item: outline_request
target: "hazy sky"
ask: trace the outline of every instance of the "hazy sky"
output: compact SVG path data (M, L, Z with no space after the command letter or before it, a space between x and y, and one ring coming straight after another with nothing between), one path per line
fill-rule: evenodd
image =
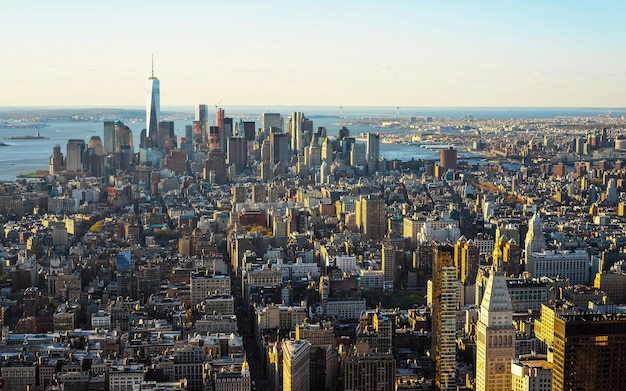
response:
M626 107L626 22L626 1L320 1L169 1L3 0L0 4L0 106L46 105L111 106L145 106L145 84L150 72L150 56L154 54L156 75L161 81L161 106L192 106L198 103L230 105L284 105L471 106L555 106Z

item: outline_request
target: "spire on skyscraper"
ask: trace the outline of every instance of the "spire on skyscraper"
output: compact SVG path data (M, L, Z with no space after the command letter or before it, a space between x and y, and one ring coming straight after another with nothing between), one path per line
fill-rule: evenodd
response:
M151 68L151 77L149 77L147 85L146 106L146 138L156 137L158 130L158 123L160 119L160 83L158 79L154 74L154 59L152 55Z

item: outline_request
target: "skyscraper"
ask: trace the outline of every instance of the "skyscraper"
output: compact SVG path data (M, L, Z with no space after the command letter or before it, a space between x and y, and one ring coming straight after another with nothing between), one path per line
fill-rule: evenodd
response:
M311 344L305 340L284 340L282 344L283 352L283 391L308 391L310 388L310 354Z
M457 150L452 147L447 148L449 149L444 149L440 150L440 162L439 166L446 170L455 170L457 165Z
M477 328L476 391L488 390L492 391L507 390L511 389L511 361L515 356L515 337L516 331L512 322L513 310L504 273L496 267L491 271L482 300Z
M289 120L289 132L291 139L291 149L297 154L301 155L303 153L304 143L304 139L303 128L304 114L301 112L293 112Z
M209 131L208 141L209 143L209 149L210 151L215 150L221 150L220 137L220 131L218 126L210 126ZM196 137L195 130L194 131L194 138Z
M204 144L207 139L207 132L209 128L208 121L208 109L207 105L201 104L196 106L195 115L195 119L193 123L193 138L195 144Z
M467 282L468 285L473 285L475 281L478 270L480 258L480 253L479 249L472 240L467 240L465 236L461 236L454 245L454 257L455 265L457 268L457 278L463 283Z
M129 147L132 152L134 150L133 145L132 132L129 127L120 121L117 121L114 125L114 140L115 140L113 153L118 152L125 146ZM153 134L156 136L158 132L158 126Z
M176 146L176 140L174 130L174 121L162 121L158 123L158 133L157 140L154 140L154 136L152 137L153 141L153 146L155 146L160 150L164 152L168 151Z
M322 142L321 153L321 157L322 161L326 160L329 165L333 162L333 148L332 143L329 137L325 137L323 141Z
M93 149L93 153L97 155L103 155L104 153L102 142L101 138L98 136L92 136L89 141L88 148Z
M284 129L283 119L279 113L262 113L261 116L262 126L262 130L267 136L270 132L272 128L277 128L282 133Z
M612 315L587 312L562 310L543 305L541 312L541 319L535 322L536 332L537 337L547 344L549 350L553 352L548 358L553 365L552 374L552 390L558 391L569 390L589 391L594 390L623 390L626 382L626 371L623 370L626 364L626 318L625 314Z
M435 363L436 376L435 380L437 389L441 391L456 391L456 315L458 303L458 281L456 277L456 270L453 259L453 247L449 245L437 244L433 250L433 289L432 320L432 356Z
M72 139L67 141L66 158L66 170L72 172L76 172L83 171L84 167L85 141L81 139Z
M219 149L209 151L207 158L204 162L203 179L210 181L212 183L223 184L227 183L229 179L227 171L226 158L224 153Z
M248 141L254 141L256 134L256 125L254 121L242 121L242 126L239 130L240 134L240 136L244 137Z
M62 152L61 154L61 149L60 145L55 145L53 148L53 152L50 158L49 170L50 174L57 174L65 169L64 158Z
M103 128L104 137L103 146L105 154L110 154L115 152L116 141L115 140L115 121L105 121Z
M198 121L203 121L208 122L208 106L205 104L200 104L196 106L195 111L195 120Z
M369 174L374 174L377 170L377 164L380 157L380 137L379 133L368 133L367 138L366 151L368 171Z
M158 123L160 119L160 82L154 75L154 62L152 62L152 73L147 83L146 108L146 137L149 138L157 134L158 130Z
M227 156L228 164L236 166L236 172L242 172L246 168L247 164L247 141L242 137L230 137L228 140Z
M382 248L382 260L381 265L384 275L384 284L386 290L393 290L394 283L398 276L398 271L397 270L403 259L403 251L395 248L389 244L385 244Z
M222 144L222 149L226 154L228 151L228 141L232 136L233 138L234 127L234 123L232 118L230 117L225 117L223 120L223 130L221 142Z
M385 201L377 195L370 195L364 196L362 195L356 206L356 222L366 240L380 240L385 236L386 230L387 211Z
M282 162L285 164L289 163L290 158L289 153L288 136L283 133L272 133L269 137L270 141L271 155L271 162L274 163Z
M226 148L225 127L225 114L224 109L216 107L216 117L215 126L217 126L219 130L219 147L222 151L226 152Z
M544 252L546 243L544 234L543 229L542 222L538 214L539 213L535 213L529 221L528 226L528 231L525 240L525 245L526 263L528 263L528 258L530 253L535 252Z

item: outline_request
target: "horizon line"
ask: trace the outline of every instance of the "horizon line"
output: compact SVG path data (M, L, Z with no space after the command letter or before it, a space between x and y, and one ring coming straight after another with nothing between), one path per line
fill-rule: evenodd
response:
M398 108L429 109L626 109L626 106L468 106L456 105L444 106L438 105L432 106L390 105L335 105L299 104L272 104L268 105L260 104L234 104L230 105L217 105L222 108L229 107L301 107L324 108L387 108L395 110ZM106 109L146 109L141 105L108 105L103 105L0 105L0 109L38 108L57 109L82 109L95 109L99 108ZM170 107L181 108L186 107L195 108L197 105L206 103L198 103L191 105L165 105L161 107ZM207 106L216 106L212 105L207 104Z

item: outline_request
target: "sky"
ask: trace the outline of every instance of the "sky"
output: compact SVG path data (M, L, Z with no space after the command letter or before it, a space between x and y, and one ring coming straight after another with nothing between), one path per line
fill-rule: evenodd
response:
M0 106L145 106L146 81L151 71L151 55L161 86L161 107L192 106L199 103L229 105L402 106L409 107L626 107L626 25L623 21L626 1L370 1L366 0L264 1L151 0L69 1L0 1Z

